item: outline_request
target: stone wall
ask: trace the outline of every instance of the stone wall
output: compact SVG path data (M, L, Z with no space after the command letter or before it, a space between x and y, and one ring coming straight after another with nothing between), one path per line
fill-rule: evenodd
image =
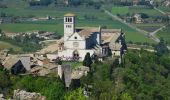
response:
M14 90L13 99L16 100L46 100L46 97L41 95L40 93L31 92L27 92L23 90L21 90L17 89L19 90Z

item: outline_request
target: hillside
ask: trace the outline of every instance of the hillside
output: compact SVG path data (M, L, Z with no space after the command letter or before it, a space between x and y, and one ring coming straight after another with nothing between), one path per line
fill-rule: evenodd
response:
M11 1L14 3L9 2L9 0L3 0L3 3L7 5L7 8L0 8L0 12L6 14L6 16L11 16L16 18L18 16L21 18L25 18L23 17L30 18L45 18L47 15L52 17L56 19L55 20L39 21L23 21L19 23L6 24L2 24L0 25L0 29L1 29L6 32L21 32L37 30L54 31L60 33L58 34L63 34L63 30L62 25L63 27L63 21L62 21L64 13L72 12L76 14L77 18L77 26L99 26L99 25L108 27L109 28L122 28L125 33L126 33L127 41L140 42L146 42L153 43L153 41L147 37L146 37L134 30L113 19L102 11L103 10L97 9L91 6L89 7L82 6L74 7L54 7L54 5L52 3L51 5L46 7L42 6L38 7L31 7L29 6L27 1L23 0L15 0Z

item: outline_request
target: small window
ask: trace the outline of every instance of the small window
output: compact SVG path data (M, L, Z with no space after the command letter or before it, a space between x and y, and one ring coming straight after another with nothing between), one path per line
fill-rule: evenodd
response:
M74 39L77 39L77 37L74 37Z
M65 21L68 22L68 18L65 18Z
M72 22L72 18L70 18L70 22Z
M68 22L70 22L70 18L68 18Z

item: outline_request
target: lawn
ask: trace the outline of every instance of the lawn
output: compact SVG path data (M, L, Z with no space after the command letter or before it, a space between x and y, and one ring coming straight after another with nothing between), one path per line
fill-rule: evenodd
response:
M0 50L7 49L11 49L11 48L15 51L21 51L21 48L17 46L11 44L7 42L0 41Z

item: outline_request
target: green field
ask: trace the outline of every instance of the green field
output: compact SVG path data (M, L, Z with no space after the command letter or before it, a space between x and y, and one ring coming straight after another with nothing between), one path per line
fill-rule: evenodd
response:
M48 8L42 7L40 8L24 8L26 9L20 8L0 8L0 12L4 12L8 15L11 16L9 15L16 16L22 16L27 17L31 16L38 17L46 17L47 15L58 18L62 18L64 15L65 14L70 12L75 13L78 18L84 18L85 15L89 16L93 16L99 19L107 19L110 17L104 14L103 13L102 11L89 8L88 9L83 7L78 8L80 9L76 8L67 7L63 8Z
M4 24L0 25L0 29L1 29L6 32L15 33L20 32L35 31L42 30L43 31L47 31L56 32L56 31L60 33L62 32L61 27L60 25L56 25L42 24L35 24L27 23L29 24L21 23L18 23L14 24Z
M146 8L136 7L133 7L129 8L129 11L131 14L136 13L144 13L150 16L161 16L162 14L154 9Z
M128 13L130 14L139 13L144 13L150 16L158 16L162 15L162 14L154 9L141 7L112 7L112 13L116 15L117 14L124 15Z
M161 27L162 26L164 25L162 24L149 24L145 23L147 24L132 24L135 26L139 28L148 32L152 32Z
M23 23L7 24L2 24L0 25L0 29L1 29L6 32L24 32L29 31L42 30L46 31L57 32L59 34L63 34L63 21L61 20L57 20L55 21L47 21L27 22ZM115 20L98 20L100 19L92 20L85 20L81 19L83 20L77 20L76 22L76 26L81 27L86 27L84 26L90 27L88 26L95 27L99 27L100 25L103 26L107 26L107 28L121 28L126 34L126 39L127 41L140 42L152 42L152 41L141 34L137 32L125 25Z
M0 25L0 29L1 29L6 32L15 32L13 33L20 32L32 31L41 30L55 32L56 32L59 34L63 34L63 17L65 13L71 12L76 14L76 26L85 27L85 26L92 27L105 26L108 28L121 28L126 34L126 39L127 41L140 42L147 42L151 43L154 42L136 31L121 23L115 20L112 20L111 17L104 13L103 11L94 9L95 8L79 7L51 7L53 6L45 7L38 7L30 8L27 3L23 0L24 1L16 0L12 0L11 3L7 4L8 8L0 8L0 12L4 12L8 15L15 16L22 16L29 17L27 16L41 17L45 17L48 15L57 18L56 20L46 21L25 22L19 23L2 24ZM120 13L119 12L123 13L127 13L129 10L129 8L127 7L114 7L113 11L116 13ZM96 17L93 19L85 19L85 16ZM11 0L4 0L5 2L9 1L8 2Z
M15 51L21 51L21 48L19 47L6 42L0 41L0 50L7 49L11 49L11 48Z
M157 36L164 39L168 44L170 47L170 25L168 26L164 29L158 32Z
M159 9L163 10L165 12L170 13L170 7L159 7Z
M114 6L116 7L112 7L112 13L114 14L118 14L123 15L129 13L129 7L120 7Z

